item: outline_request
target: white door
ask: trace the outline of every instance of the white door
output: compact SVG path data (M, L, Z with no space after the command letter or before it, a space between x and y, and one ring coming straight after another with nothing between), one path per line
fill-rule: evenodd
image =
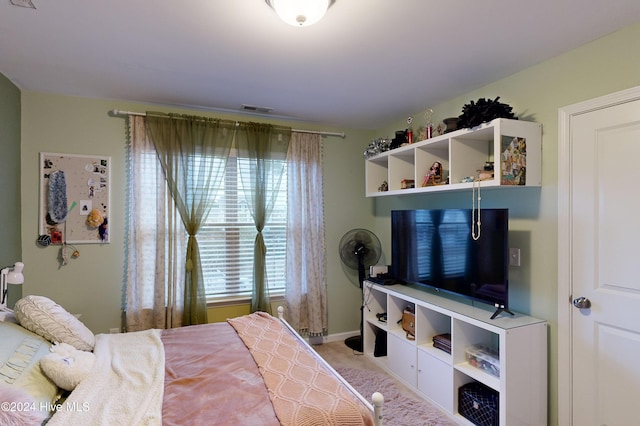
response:
M559 400L560 424L624 426L640 423L639 407L640 401L640 102L640 90L634 89L562 109L560 115L561 122L559 166Z

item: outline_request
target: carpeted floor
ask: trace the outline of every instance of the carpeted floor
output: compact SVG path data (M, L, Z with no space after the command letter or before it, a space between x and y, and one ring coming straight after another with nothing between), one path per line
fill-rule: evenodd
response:
M383 424L390 426L446 426L457 424L438 408L429 403L391 376L371 359L351 350L342 342L332 342L319 345L315 345L314 349L354 387L364 396L368 398L376 391L381 392L385 398L385 404L383 412Z

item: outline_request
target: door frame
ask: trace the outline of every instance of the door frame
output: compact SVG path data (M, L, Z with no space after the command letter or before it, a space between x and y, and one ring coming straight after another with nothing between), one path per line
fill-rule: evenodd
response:
M573 117L593 111L633 101L640 100L640 86L559 108L558 119L558 226L557 230L558 240L558 388L558 424L565 425L573 424L572 414L573 410L572 403L573 392L572 385L573 370L572 359L572 304L572 273L571 266L572 252L571 239L573 232L571 225L572 209L571 211L572 187L571 179L572 171L571 121Z

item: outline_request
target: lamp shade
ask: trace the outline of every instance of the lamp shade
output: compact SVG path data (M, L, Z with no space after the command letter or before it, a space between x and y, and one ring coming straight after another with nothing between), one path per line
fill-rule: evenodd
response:
M6 300L6 304L7 308L12 309L17 301L22 298L22 285L24 282L24 276L22 272L25 265L21 262L16 262L13 267L9 271L6 276L7 289Z
M325 14L332 0L265 0L276 12L283 21L293 26L309 26L318 22Z
M13 268L8 272L7 277L7 284L24 284L24 276L22 273L24 266L23 262L16 262Z

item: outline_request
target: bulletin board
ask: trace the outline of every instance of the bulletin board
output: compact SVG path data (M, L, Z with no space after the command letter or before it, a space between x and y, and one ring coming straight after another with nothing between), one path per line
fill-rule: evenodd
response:
M109 243L109 231L108 227L110 207L110 173L111 157L40 152L40 187L39 232L40 236L49 236L52 244L60 244Z

